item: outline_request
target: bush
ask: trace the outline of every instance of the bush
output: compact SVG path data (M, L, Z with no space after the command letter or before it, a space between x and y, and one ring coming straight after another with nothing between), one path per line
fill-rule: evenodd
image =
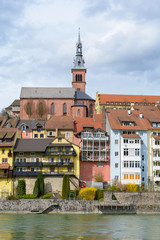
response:
M89 187L91 188L84 188L80 190L79 195L81 197L85 200L94 200L95 198L95 196L97 189L93 187Z
M101 189L97 189L95 196L95 199L98 200L102 199L103 197L103 191Z
M127 186L127 192L135 192L140 191L140 187L134 183L128 183Z
M40 197L40 199L52 199L53 195L52 193L47 193L49 194L46 194Z
M37 197L37 195L35 194L28 194L21 196L18 198L23 199L36 199Z
M7 197L7 200L18 200L19 198L17 196L11 195Z
M102 173L100 172L96 174L95 173L94 180L95 178L95 182L103 182L104 181L104 177Z
M64 173L63 178L62 193L62 199L68 199L70 190L69 177L69 175L65 175Z
M18 180L17 192L18 196L21 196L26 194L26 184L24 179L20 180Z

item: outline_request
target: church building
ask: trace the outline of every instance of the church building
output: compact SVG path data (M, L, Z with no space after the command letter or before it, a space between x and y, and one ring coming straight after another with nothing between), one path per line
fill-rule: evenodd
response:
M80 37L80 31L78 37L78 41L76 45L76 53L74 61L74 65L72 69L72 74L73 78L72 83L72 87L58 88L50 87L52 88L42 87L22 87L20 97L20 119L47 119L48 115L55 115L62 116L64 115L76 117L92 117L95 112L95 100L90 97L90 96L86 94L85 90L86 84L85 77L86 73L86 69L84 65L84 61L82 53L82 43Z

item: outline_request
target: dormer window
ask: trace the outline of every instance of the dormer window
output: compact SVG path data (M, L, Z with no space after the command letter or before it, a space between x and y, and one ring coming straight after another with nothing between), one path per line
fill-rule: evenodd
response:
M26 131L26 125L22 125L21 130L22 131Z
M6 138L5 141L7 142L11 142L11 139L10 138Z
M9 123L7 123L6 128L10 128L12 125Z
M160 122L152 122L152 127L160 127Z
M135 122L127 121L123 121L122 124L122 126L135 126Z

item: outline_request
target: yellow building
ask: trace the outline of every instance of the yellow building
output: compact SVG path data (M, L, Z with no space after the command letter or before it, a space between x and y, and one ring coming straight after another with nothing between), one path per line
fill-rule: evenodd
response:
M73 136L74 136L73 132L74 128L74 121L72 116L52 116L45 124L46 136L51 138L61 136L72 142L73 142Z
M132 109L136 106L155 106L160 103L160 96L156 96L138 95L127 95L109 94L99 94L97 91L96 94L96 101L95 106L96 112L97 114L101 114L103 113L103 109Z
M26 180L26 185L27 193L32 193L33 191L34 183L39 172L41 171L44 177L45 181L45 186L46 192L52 192L58 189L60 192L62 189L62 180L64 174L68 174L72 182L72 178L79 179L79 147L62 137L56 137L58 138L34 139L18 139L14 151L14 167L15 187L20 177Z
M17 129L13 128L2 128L0 131L0 197L5 197L9 195L13 195L13 182L12 178L13 168L13 150L15 143L16 140L18 136L18 132Z

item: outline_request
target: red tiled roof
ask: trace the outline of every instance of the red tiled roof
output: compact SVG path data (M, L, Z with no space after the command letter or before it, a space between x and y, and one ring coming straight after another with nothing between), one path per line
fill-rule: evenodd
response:
M118 102L124 103L122 102L129 103L127 102L132 103L156 103L156 101L159 101L160 104L160 96L156 96L142 95L126 95L110 94L100 94L98 95L99 97L99 103L102 104L106 104L106 102L115 102L120 103Z
M62 129L69 129L73 130L74 129L74 125L73 118L72 116L52 116L45 124L45 128L46 130L57 129L55 128Z
M10 165L7 163L4 163L0 164L0 169L9 169Z
M160 139L160 136L153 136L154 139Z
M75 128L74 130L75 134L80 132L84 130L84 128L93 128L94 130L98 128L102 129L102 114L96 114L92 117L94 118L79 117L75 117L74 120L75 124Z
M124 138L139 138L141 137L137 134L122 134L121 136Z
M159 129L160 131L160 127L152 127L151 123L154 119L155 122L155 119L160 122L160 112L158 108L156 107L152 107L144 106L140 108L139 108L136 110L132 110L130 115L129 113L128 115L128 110L124 110L112 109L106 110L107 116L110 123L110 125L112 129L131 130L142 130L155 129ZM133 126L122 126L121 123L120 119L127 119L126 121L134 122L136 124ZM141 119L140 114L142 114L142 118Z

